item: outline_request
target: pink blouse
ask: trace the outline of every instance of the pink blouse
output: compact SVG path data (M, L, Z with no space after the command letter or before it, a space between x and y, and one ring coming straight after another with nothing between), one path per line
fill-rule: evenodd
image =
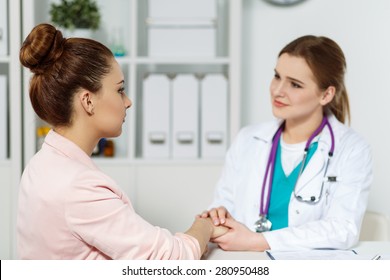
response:
M111 178L98 169L88 155L72 142L51 130L46 138L41 150L33 157L24 171L21 179L17 223L17 246L18 254L21 259L199 259L201 255L199 244L197 240L191 236L181 233L172 235L168 230L153 226L136 214L129 199Z

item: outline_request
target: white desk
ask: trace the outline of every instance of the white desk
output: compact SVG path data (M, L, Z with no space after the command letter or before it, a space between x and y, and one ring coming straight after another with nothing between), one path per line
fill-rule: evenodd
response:
M269 258L265 252L257 252L235 251L225 251L219 248L214 244L210 243L208 252L204 255L202 259L209 260L269 260ZM377 254L390 256L390 242L383 242L367 241L359 242L356 246L352 248L360 255L375 255Z
M363 242L359 242L356 246L351 249L353 249L359 254L377 254L390 256L390 242L380 241L361 241Z

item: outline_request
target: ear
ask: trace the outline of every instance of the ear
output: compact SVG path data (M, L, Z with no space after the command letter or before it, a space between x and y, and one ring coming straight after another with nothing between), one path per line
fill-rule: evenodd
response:
M321 98L320 103L323 107L324 106L328 104L332 101L334 97L336 92L336 88L333 86L329 86L323 93Z
M93 96L90 92L86 90L82 90L79 95L79 99L82 106L82 107L87 114L91 116L94 114L94 109Z

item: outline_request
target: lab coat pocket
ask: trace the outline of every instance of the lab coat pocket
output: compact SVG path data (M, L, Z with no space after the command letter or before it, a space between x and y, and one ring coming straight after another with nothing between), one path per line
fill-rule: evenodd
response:
M330 203L331 203L333 194L334 194L335 190L340 183L340 180L338 176L333 175L329 175L325 177L324 178L324 194L325 206L329 207Z
M329 183L324 181L324 177L319 175L312 178L307 184L294 194L294 202L290 206L290 212L291 210L290 216L293 222L291 225L298 225L306 223L309 221L313 221L321 219L327 211L329 199L328 196L332 193L333 183Z
M323 177L319 175L313 177L303 185L301 187L296 189L294 194L299 201L306 204L318 204L322 199L323 194L324 190L323 181Z

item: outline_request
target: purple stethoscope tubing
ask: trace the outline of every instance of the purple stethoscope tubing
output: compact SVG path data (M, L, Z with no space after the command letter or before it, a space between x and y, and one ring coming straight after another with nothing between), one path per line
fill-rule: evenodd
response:
M266 170L263 182L261 194L260 209L260 216L267 216L269 206L273 180L274 172L274 166L278 144L280 138L284 127L284 122L278 129L274 136L272 141L272 145L269 158L268 159ZM335 144L334 135L333 130L328 120L327 116L324 116L320 125L313 133L309 138L305 146L303 158L298 176L294 186L294 195L300 202L304 202L314 204L318 202L321 198L324 184L324 181L322 182L320 194L317 200L313 195L309 200L304 199L300 196L296 195L295 191L298 180L303 171L305 164L308 150L313 139L322 131L325 126L328 126L330 132L331 140L331 146L329 152L324 174L326 174L328 167L330 158L333 156ZM266 203L263 207L265 193L268 176L269 178L269 184ZM270 168L271 168L271 173L269 177Z

